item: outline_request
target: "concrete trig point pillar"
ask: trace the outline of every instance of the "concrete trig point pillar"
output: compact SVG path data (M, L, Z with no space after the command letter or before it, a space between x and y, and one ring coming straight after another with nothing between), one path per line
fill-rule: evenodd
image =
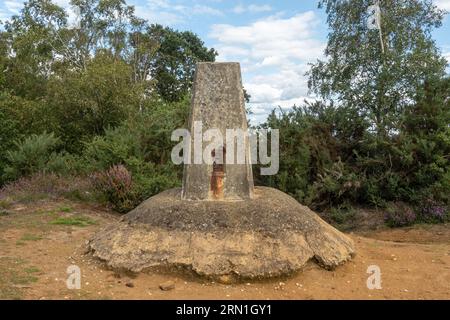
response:
M228 155L235 148L230 141L224 145L223 141L204 142L188 141L185 136L182 146L184 151L196 147L208 161L204 163L202 158L197 164L186 161L184 173L183 189L178 188L165 191L148 199L120 220L95 234L88 244L90 252L114 269L138 272L145 270L172 269L179 272L180 267L210 278L229 283L228 279L245 280L288 275L300 270L311 260L317 262L324 268L333 269L352 258L355 252L353 240L323 221L320 217L288 195L278 190L265 187L253 187L253 183L248 140L243 149L247 156L241 164L213 163L211 159L224 152ZM217 136L226 135L226 129L238 129L247 130L247 126L239 63L202 63L197 67L190 125L190 136L195 135L195 123L202 122L201 132L215 128ZM195 152L188 151L183 156L191 155L193 160Z
M239 63L199 63L196 70L189 129L194 140L195 130L199 127L194 124L201 122L202 126L202 134L209 129L218 129L223 137L224 145L212 150L211 157L215 158L224 154L224 160L229 152L235 156L235 160L231 164L227 162L208 164L202 161L202 164L195 164L194 153L192 151L190 164L185 164L183 180L182 198L186 200L217 200L221 201L228 200L243 200L252 198L254 188L248 135L245 139L245 163L237 165L237 144L226 145L226 139L227 129L248 131L244 94ZM210 142L203 141L201 153ZM192 140L190 150L195 151L194 141Z

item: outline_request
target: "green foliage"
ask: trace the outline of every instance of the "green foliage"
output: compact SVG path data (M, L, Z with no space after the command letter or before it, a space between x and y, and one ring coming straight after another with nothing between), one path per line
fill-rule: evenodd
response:
M3 150L0 153L0 172L2 172L7 164L7 155L4 151L12 149L14 146L14 140L18 139L19 132L17 128L19 123L14 118L9 115L5 109L0 106L0 150ZM2 177L0 175L0 186L2 182Z
M96 224L96 222L90 218L89 217L79 216L73 216L71 217L59 217L54 220L51 221L50 224L57 225L70 226L85 227Z
M89 140L96 135L101 135L107 127L117 127L134 110L138 108L140 97L143 93L140 86L132 81L132 69L125 62L117 61L109 54L98 54L92 61L86 62L86 70L82 73L66 71L63 78L52 79L49 86L48 102L52 107L58 126L55 131L62 139L68 151L75 153L82 149L82 142Z
M318 209L323 209L348 203L384 207L388 201L402 201L416 205L430 199L442 205L449 204L450 186L449 180L450 158L449 136L450 102L447 98L450 94L449 78L438 81L430 81L417 90L416 103L403 112L396 132L382 137L372 130L369 121L351 108L339 107L317 103L294 108L289 112L273 113L264 126L280 129L280 173L274 177L257 177L257 182L278 188L289 193L298 199Z
M35 235L31 234L25 234L19 239L22 241L38 241L43 239L42 236Z
M215 61L216 50L207 48L197 36L190 32L181 32L150 23L135 16L133 7L120 0L72 0L80 9L80 28L70 28L67 12L50 1L29 0L18 14L5 23L4 30L0 31L0 124L5 124L5 133L1 132L0 141L2 150L9 150L12 145L5 145L4 140L9 142L32 134L41 134L45 131L55 133L61 140L63 150L73 154L81 154L85 142L91 141L96 136L102 136L106 129L119 127L123 121L158 104L164 106L166 102L183 102L192 85L195 65L198 61ZM4 168L4 160L0 155L0 169Z
M123 126L113 129L107 129L104 136L95 136L92 141L86 144L84 153L83 155L86 160L86 164L90 167L88 171L97 170L104 170L116 164L124 164L128 158L133 157L142 158L142 153L139 144L139 140L135 139L138 137L128 130L128 126Z
M448 174L449 168L448 125L450 117L448 100L449 92L449 79L444 78L446 62L441 56L431 36L431 31L441 25L444 15L431 1L423 0L404 3L397 1L383 1L381 25L383 36L381 44L378 30L369 30L366 25L368 16L367 9L373 2L356 0L346 1L322 0L319 5L326 9L330 30L326 52L328 60L315 63L311 68L309 85L311 90L321 98L327 106L321 113L330 117L316 115L313 121L322 119L329 129L326 137L321 138L328 143L321 148L331 153L330 163L313 167L312 187L309 192L311 202L317 206L338 205L346 201L382 206L391 201L403 201L411 203L419 203L430 196L436 200L444 203L449 201Z
M58 210L59 212L70 213L73 211L72 207L62 207L58 208Z
M352 221L352 220L355 216L356 212L355 211L351 206L345 204L331 209L330 212L330 217L334 223L335 223L342 226L343 225Z
M348 108L357 110L359 114L364 115L381 137L398 128L398 118L416 97L417 90L426 80L442 78L445 74L446 60L442 57L431 36L433 29L442 25L445 13L428 0L408 1L383 1L381 25L383 42L381 45L378 30L371 30L367 27L368 13L367 8L373 4L373 0L350 0L346 1L320 0L320 6L326 9L330 30L327 47L325 52L328 59L324 61L319 61L311 67L309 85L311 90L323 99L332 100Z
M51 121L52 117L48 114L47 110L41 101L32 101L11 95L7 92L0 92L0 150L3 150L0 153L0 185L5 182L5 178L4 171L8 164L8 152L17 148L17 141L22 140L29 135L37 132L42 133L47 128L51 129Z
M80 7L80 28L69 28L67 12L48 0L29 0L22 11L5 24L0 34L0 179L0 185L15 180L27 184L21 177L34 176L43 193L51 191L55 184L49 177L93 175L98 189L119 212L126 212L150 196L180 184L182 168L170 164L172 130L185 127L195 66L198 61L214 61L218 52L208 47L193 32L182 32L150 23L135 16L134 9L123 0L71 0ZM372 0L321 0L320 5L326 9L330 30L325 60L316 62L311 68L309 88L320 100L294 108L288 112L273 112L261 127L280 129L280 173L275 176L260 176L256 165L255 182L282 190L316 209L332 208L331 217L336 223L345 224L352 216L351 205L356 204L386 207L393 202L414 205L421 221L442 221L449 204L450 186L450 79L444 77L445 62L431 37L433 28L441 26L444 13L427 0L408 1L383 1L383 47L377 31L366 28L367 10ZM410 215L408 210L395 207L387 220L392 225L403 225ZM83 187L72 189L64 187L71 196L84 199ZM23 192L32 198L30 188ZM48 172L56 175L36 174Z
M260 183L278 188L291 194L299 200L316 208L323 208L334 205L339 205L346 201L354 201L358 199L362 183L352 169L347 164L355 161L353 151L361 142L364 132L364 120L359 118L352 112L346 109L337 108L319 103L307 104L303 107L294 107L292 111L279 114L273 112L265 126L280 130L280 173L274 177L257 176L256 180Z
M67 12L49 0L29 0L18 14L5 23L0 35L0 134L0 185L39 173L56 173L62 175L88 175L94 172L104 172L117 165L124 165L133 177L129 200L106 195L120 211L128 210L147 197L178 184L181 179L181 168L169 165L171 149L171 132L183 126L188 114L189 93L193 80L195 65L198 61L214 61L217 54L215 50L206 47L199 37L191 32L182 32L150 23L135 16L133 7L122 0L72 0L80 9L80 26L74 29L69 26ZM85 193L73 189L71 196L85 198Z
M22 141L15 141L16 149L7 153L7 160L9 164L5 169L5 174L8 179L16 179L22 176L26 176L45 170L52 159L54 159L56 155L54 152L60 144L60 141L53 133L49 134L45 133L41 135L32 135L26 138Z
M108 168L112 165L126 162L127 159L134 158L149 162L156 164L165 164L169 162L172 147L170 141L173 130L183 127L188 114L189 98L187 97L179 103L167 103L159 102L149 106L142 112L136 113L128 118L122 125L116 128L110 128L106 130L104 135L95 137L93 140L85 144L84 153L84 157L89 160L89 164L95 169L99 170Z
M189 98L187 97L181 101L174 103L164 103L160 102L146 106L145 110L130 117L119 127L106 130L104 135L95 137L85 145L83 156L86 172L98 172L93 176L98 190L102 192L117 211L126 212L132 209L145 199L162 191L180 185L182 167L177 167L170 164L172 145L170 141L173 130L184 126L188 111Z
M319 5L326 8L330 30L325 61L318 61L311 67L309 87L322 101L295 108L290 112L278 114L273 113L264 126L280 129L282 147L279 178L258 177L259 182L283 189L297 198L316 208L337 207L349 203L378 206L385 206L390 202L418 205L431 199L435 204L433 211L440 213L450 199L449 177L450 161L449 134L450 104L450 79L444 77L446 64L431 37L431 31L442 24L443 14L431 1L424 0L407 2L383 1L382 24L384 44L380 44L379 31L367 29L367 8L373 2L354 0L346 1L322 0ZM389 213L388 223L397 226L413 223L416 218L413 212L398 208Z
M179 101L188 93L191 88L193 81L196 61L209 62L214 62L217 52L213 49L208 49L204 47L204 43L194 34L188 31L184 32L178 32L167 27L165 28L159 25L152 25L149 31L160 45L156 53L154 62L152 63L153 73L156 80L156 86L159 93L162 97L168 101Z

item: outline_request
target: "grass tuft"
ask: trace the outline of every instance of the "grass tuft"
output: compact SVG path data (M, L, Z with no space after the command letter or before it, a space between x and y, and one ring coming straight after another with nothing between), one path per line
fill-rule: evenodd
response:
M28 274L39 273L40 271L41 270L36 267L32 266L31 267L25 268L24 271Z
M40 236L29 234L24 234L21 238L20 240L23 241L36 241L44 239Z
M72 217L60 217L50 222L50 224L54 225L58 225L75 226L84 227L96 224L96 221L93 220L87 217L79 216L74 216Z
M58 208L59 213L60 212L66 213L70 213L74 210L70 207L68 206L66 207L62 207Z
M0 209L0 216L7 216L11 213L9 211Z

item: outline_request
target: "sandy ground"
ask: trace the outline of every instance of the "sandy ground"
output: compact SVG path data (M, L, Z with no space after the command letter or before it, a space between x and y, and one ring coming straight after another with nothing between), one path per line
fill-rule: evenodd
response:
M31 203L27 205L15 205L0 213L0 299L285 299L450 299L450 225L427 225L395 230L385 229L350 234L357 246L357 255L354 260L333 271L326 271L311 263L302 271L288 278L237 284L220 284L196 277L192 275L159 273L131 275L119 274L105 268L102 263L85 254L85 243L91 234L119 216L100 208L62 200L49 202L45 201ZM66 285L67 269L71 265L77 265L81 271L81 290L69 290ZM369 290L366 285L369 275L366 270L373 264L381 268L382 290ZM160 284L168 281L174 282L175 288L169 291L160 290Z

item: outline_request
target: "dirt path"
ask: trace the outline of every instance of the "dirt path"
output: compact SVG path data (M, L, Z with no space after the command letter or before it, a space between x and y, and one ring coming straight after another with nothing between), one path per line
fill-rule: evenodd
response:
M92 233L118 217L106 211L62 200L51 202L40 202L12 207L0 214L0 299L450 299L450 225L430 226L417 226L409 229L385 230L351 235L357 245L358 255L353 261L333 271L325 271L311 263L301 272L289 278L266 281L228 285L216 283L185 275L159 274L120 275L104 268L101 263L84 254L84 244ZM366 285L367 268L372 265L380 266L382 274L382 290L369 290ZM80 266L82 277L81 290L69 290L66 285L67 269L71 265ZM163 292L158 285L167 281L174 281L175 289Z

